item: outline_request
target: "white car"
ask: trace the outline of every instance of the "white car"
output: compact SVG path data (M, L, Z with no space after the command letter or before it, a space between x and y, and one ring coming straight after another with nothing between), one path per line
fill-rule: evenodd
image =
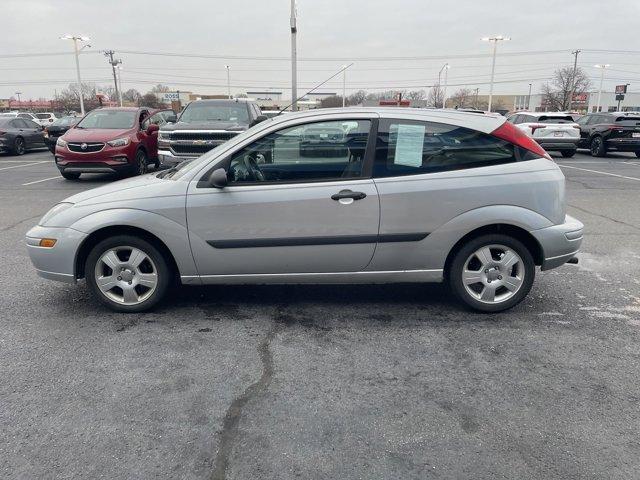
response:
M57 120L57 118L54 113L48 112L45 112L41 113L36 113L35 116L38 119L34 120L34 121L44 127L45 127Z
M43 125L38 117L34 114L27 112L6 112L8 113L4 113L0 114L0 116L5 117L23 118L29 120L30 120L42 126Z
M518 112L509 116L507 121L513 124L543 147L546 151L559 151L563 157L572 157L576 152L577 144L580 139L580 129L578 125L570 114L557 112Z

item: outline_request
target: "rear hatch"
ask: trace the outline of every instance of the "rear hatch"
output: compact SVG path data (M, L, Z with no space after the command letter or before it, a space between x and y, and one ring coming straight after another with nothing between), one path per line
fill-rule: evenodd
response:
M615 119L615 124L612 124L609 139L626 139L640 141L640 115L636 117L634 116L620 116Z
M570 115L553 115L541 115L536 122L529 125L531 130L531 134L535 139L542 138L550 139L553 138L579 138L580 134L579 126L574 121Z

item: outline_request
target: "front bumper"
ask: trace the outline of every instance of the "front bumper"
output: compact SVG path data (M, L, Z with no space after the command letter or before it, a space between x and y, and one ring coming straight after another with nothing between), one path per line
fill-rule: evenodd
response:
M56 146L54 154L56 165L61 172L76 173L127 173L135 171L135 167L134 160L136 151L136 147L131 144L123 147L115 147L105 146L102 151L87 153L72 152L66 148Z
M549 137L537 138L533 137L535 141L546 150L574 150L577 148L577 144L580 139L579 137L569 137L565 138L561 137Z
M199 157L195 156L178 156L169 150L158 150L158 157L160 161L161 165L168 167L172 167L184 161L189 161Z
M579 251L582 242L584 225L578 220L566 214L564 223L541 229L530 232L542 247L544 257L541 268L543 271L558 267L573 259Z
M87 236L85 233L69 228L35 226L26 233L26 244L29 255L38 275L44 278L69 283L75 283L75 259L80 246ZM56 244L51 249L37 246L42 238L56 238Z

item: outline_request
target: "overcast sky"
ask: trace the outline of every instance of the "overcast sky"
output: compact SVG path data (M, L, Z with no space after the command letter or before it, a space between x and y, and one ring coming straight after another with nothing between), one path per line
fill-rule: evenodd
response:
M347 76L347 90L416 89L435 83L443 63L449 62L449 94L463 85L488 93L491 63L490 46L479 38L495 34L509 35L513 40L499 44L496 75L496 83L495 93L526 94L531 82L534 94L558 66L572 65L571 49L637 51L624 53L584 51L578 61L591 77L595 88L599 86L599 71L592 66L597 63L609 63L604 89L611 90L615 84L630 83L630 91L640 90L639 0L298 0L298 42L300 95L347 63L355 62ZM156 82L203 94L226 93L226 64L230 64L232 93L271 89L290 95L290 65L289 0L154 0L143 2L128 0L1 0L3 21L0 30L0 98L7 98L20 90L23 99L51 97L76 79L73 55L8 58L7 54L72 52L72 43L58 38L67 33L91 36L91 47L80 57L83 79L101 85L110 85L110 68L101 50L264 57L258 60L145 55L126 53L115 53L123 62L123 89L135 88L144 93ZM342 92L341 76L322 90ZM389 60L394 57L436 57L442 58ZM522 52L535 54L501 55Z

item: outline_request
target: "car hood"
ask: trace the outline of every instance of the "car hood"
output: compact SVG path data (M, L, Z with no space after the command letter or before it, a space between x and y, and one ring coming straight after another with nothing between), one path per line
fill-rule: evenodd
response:
M120 137L128 135L131 130L129 129L93 129L71 128L64 135L64 140L68 142L103 142L113 140Z
M178 123L164 125L161 129L163 131L198 130L231 130L240 131L248 129L248 125L235 122L223 121L218 121L214 122L200 122L196 123L184 122L176 122Z

